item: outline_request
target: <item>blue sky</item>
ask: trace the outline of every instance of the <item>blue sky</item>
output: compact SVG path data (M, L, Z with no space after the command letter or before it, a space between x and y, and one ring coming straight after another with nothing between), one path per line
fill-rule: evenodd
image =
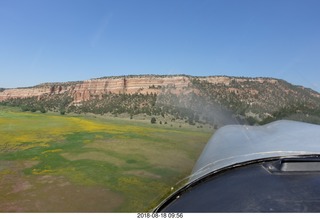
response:
M57 82L81 80L106 76L140 74L185 74L199 76L220 75L279 78L320 91L320 0L111 0L0 0L0 87L13 87L30 86L45 82Z

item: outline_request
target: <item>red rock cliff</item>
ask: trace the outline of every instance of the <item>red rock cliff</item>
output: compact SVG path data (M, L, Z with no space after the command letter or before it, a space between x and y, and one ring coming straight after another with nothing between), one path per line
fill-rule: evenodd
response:
M170 76L166 77L162 76L129 76L127 77L115 77L87 80L82 82L69 84L68 83L50 84L39 85L34 87L26 88L7 89L0 93L0 101L12 98L40 97L45 95L60 94L67 92L68 94L74 98L74 102L76 103L88 100L93 97L98 97L106 93L140 93L144 94L148 92L158 93L166 89L174 88L174 92L183 92L190 82L189 76Z

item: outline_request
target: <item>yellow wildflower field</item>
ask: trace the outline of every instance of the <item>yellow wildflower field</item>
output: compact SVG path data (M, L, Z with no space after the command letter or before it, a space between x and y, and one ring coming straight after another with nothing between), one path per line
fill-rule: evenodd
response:
M208 130L182 129L156 125L144 122L102 117L78 115L60 115L52 113L37 113L0 110L0 212L12 211L35 212L137 212L149 210L157 204L163 196L170 192L170 188L189 175L195 162L212 133ZM89 198L91 204L87 205ZM75 200L69 200L74 196Z

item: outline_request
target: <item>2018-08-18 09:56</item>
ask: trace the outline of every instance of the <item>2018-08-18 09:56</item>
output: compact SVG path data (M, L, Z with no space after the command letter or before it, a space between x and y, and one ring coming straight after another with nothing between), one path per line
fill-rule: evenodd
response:
M137 213L137 218L183 218L183 213Z

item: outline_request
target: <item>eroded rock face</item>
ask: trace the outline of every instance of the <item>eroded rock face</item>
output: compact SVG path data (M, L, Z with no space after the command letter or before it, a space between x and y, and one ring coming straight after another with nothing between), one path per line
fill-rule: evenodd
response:
M171 76L167 77L153 76L133 76L129 77L125 77L107 78L86 80L75 84L69 85L62 83L54 85L39 85L35 87L27 88L6 89L2 92L0 92L0 101L12 98L40 97L44 95L49 95L65 93L66 92L73 97L75 103L85 101L91 98L100 96L106 93L129 93L127 94L140 93L144 94L149 93L159 93L166 89L172 88L177 92L181 92L189 85L190 81L189 77L185 76Z
M45 85L44 86L40 86L28 88L27 88L5 89L3 92L0 92L0 101L2 101L11 98L18 98L35 97L33 96L39 97L45 95L59 94L60 93L68 92L69 88L68 90L69 87L64 87L60 85L53 86L49 86Z
M110 93L124 93L128 94L139 93L144 94L149 93L153 93L157 94L169 91L174 94L185 94L191 92L198 93L198 90L193 88L191 80L196 79L217 85L218 84L224 85L229 87L228 91L238 94L243 93L250 93L255 94L259 93L252 87L247 87L247 83L252 82L258 84L266 83L276 85L280 80L269 78L240 78L224 76L195 77L182 75L172 76L144 75L138 76L109 77L76 82L58 83L49 83L38 85L34 87L27 88L5 89L0 92L0 102L11 98L15 98L38 97L38 99L44 98L49 95L60 94L66 94L73 98L73 103L78 103L89 100L93 98L101 98L103 94ZM311 94L314 96L320 97L316 91ZM240 86L232 86L235 82Z
M27 88L11 89L7 89L0 93L0 101L2 101L11 98L24 98L34 96L40 96L51 92L51 88L49 87L43 87L39 88Z

